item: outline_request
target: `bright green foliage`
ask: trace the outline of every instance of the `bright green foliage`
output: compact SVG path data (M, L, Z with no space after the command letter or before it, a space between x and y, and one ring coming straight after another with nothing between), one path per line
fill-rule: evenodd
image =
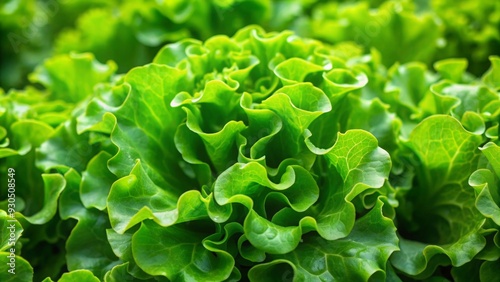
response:
M293 276L296 281L366 281L370 279L384 280L386 276L385 272L387 259L394 251L398 250L398 240L393 222L383 215L382 209L384 204L382 197L372 210L357 221L349 235L342 239L334 241L325 240L315 235L307 235L294 251L280 256L272 256L277 259L268 263L258 265L250 270L249 275L250 279L256 281L272 277L278 271L283 272L282 279ZM284 270L291 267L294 272Z
M0 281L292 281L405 281L420 280L495 281L500 263L500 132L499 57L490 56L491 68L478 77L468 71L468 66L477 62L464 59L435 60L444 28L435 19L443 10L429 11L438 1L418 6L405 1L385 1L374 11L367 2L289 1L125 1L118 3L94 1L97 7L78 20L76 30L66 31L56 48L60 53L41 63L29 77L33 85L21 90L10 89L0 97ZM255 21L270 21L273 28L292 23L295 29L319 38L335 45L301 37L290 31L266 33L260 26L239 27ZM166 41L176 41L161 48L150 64L128 69L144 62L129 54L147 46L155 46ZM377 34L358 44L376 48L363 55L360 47L348 42L362 26ZM9 182L12 177L16 185L16 213L9 213ZM100 63L90 53L65 53L71 51L94 50L99 60L115 54L119 68L114 62ZM15 247L16 277L7 272L10 247ZM205 21L222 11L225 16L207 26ZM118 5L120 13L111 13L113 5ZM158 26L176 26L166 32ZM366 27L383 19L380 26ZM102 27L100 34L88 31ZM322 34L327 27L337 31ZM110 40L117 44L110 52ZM477 38L470 42L490 42ZM185 38L193 35L204 40ZM279 15L273 9L284 8Z
M382 62L388 67L396 62L405 63L418 60L428 65L442 59L461 57L468 59L470 71L478 76L488 68L488 55L500 55L500 5L498 1L438 0L419 1L401 0L356 1L334 0L141 0L10 0L0 4L0 33L4 35L0 44L2 63L0 70L0 85L8 88L26 85L26 76L50 54L67 54L73 52L91 52L102 62L113 60L117 62L120 72L126 72L133 67L149 63L161 46L190 37L205 40L216 34L231 35L248 24L258 24L271 31L292 30L298 34L331 43L339 43L337 54L342 57L369 52L374 47L382 53Z

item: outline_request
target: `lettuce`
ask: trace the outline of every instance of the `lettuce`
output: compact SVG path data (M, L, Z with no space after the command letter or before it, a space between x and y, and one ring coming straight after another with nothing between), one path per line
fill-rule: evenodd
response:
M0 182L0 281L32 281L271 281L280 280L317 281L493 280L500 262L500 144L498 139L500 115L499 57L490 56L491 66L481 77L467 72L467 59L445 59L428 66L432 53L400 53L407 58L396 64L383 48L363 55L355 45L343 43L333 45L296 35L293 31L268 32L254 25L239 29L232 37L220 34L204 40L182 39L162 47L151 62L118 75L115 62L100 63L92 53L57 54L38 66L29 78L32 84L22 90L11 89L0 98L0 175L16 182L16 208L9 210L9 181ZM189 16L196 7L175 0L159 10L172 21L195 27L199 22ZM367 5L356 7L375 17L398 6L388 1L373 15ZM421 21L403 11L392 20ZM10 253L15 255L16 277L9 273ZM392 33L386 30L378 40L391 40ZM337 11L360 18L349 8ZM107 18L104 11L93 16ZM213 5L230 5L222 0ZM432 23L428 14L423 21Z
M500 4L485 0L472 2L441 0L424 1L390 0L371 1L267 0L232 0L112 1L94 0L90 1L74 0L11 0L0 5L0 31L6 35L0 44L0 51L3 61L0 71L0 85L7 88L22 87L27 83L25 76L51 54L68 54L72 52L92 52L99 61L115 60L119 68L119 72L124 73L133 67L149 63L163 44L175 42L189 37L205 40L216 34L231 35L248 24L258 24L271 31L292 30L300 35L339 45L339 52L352 55L358 52L369 53L372 47L382 52L382 60L387 68L396 62L405 63L418 60L429 66L436 61L449 58L463 57L468 59L470 72L480 76L489 66L488 55L499 55L499 24Z

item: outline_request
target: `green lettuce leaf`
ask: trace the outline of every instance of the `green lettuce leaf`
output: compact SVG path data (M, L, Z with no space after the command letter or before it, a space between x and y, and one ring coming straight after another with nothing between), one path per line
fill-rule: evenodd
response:
M403 209L399 210L399 232L402 237L400 243L401 251L395 253L391 259L391 263L398 269L409 275L419 277L429 277L438 265L447 265L460 266L470 261L486 244L485 237L480 233L485 220L475 208L474 190L467 184L468 177L478 166L479 152L478 148L482 141L481 137L465 130L457 120L449 116L441 116L437 115L426 119L422 122L412 131L408 145L415 157L416 178L414 187L405 196L407 210Z
M297 281L341 281L352 280L367 281L371 279L386 280L386 264L391 254L398 249L398 239L396 235L396 229L391 219L384 216L382 212L383 200L379 199L375 207L367 214L357 220L348 236L337 240L327 240L314 234L305 235L298 246L292 252L281 255L273 255L273 261L255 266L249 272L250 281L272 281L277 277Z
M207 236L213 233L213 226L207 225L207 222L193 221L186 224L177 225L164 228L156 224L149 221L144 221L141 225L140 229L135 233L132 239L132 247L133 253L138 265L148 273L155 275L159 275L164 276L171 280L196 280L219 281L227 279L231 273L234 266L234 258L229 254L222 250L214 249L204 243Z
M485 217L490 218L498 225L500 226L500 163L498 159L498 156L500 152L500 147L494 143L490 142L481 148L481 151L488 161L488 168L483 168L476 171L469 177L469 183L475 190L477 195L476 204L477 208Z
M73 103L78 102L89 96L93 92L93 88L95 84L109 80L111 76L116 70L116 64L110 61L105 66L95 60L93 55L88 53L84 54L75 54L55 56L45 61L43 65L39 66L30 76L31 82L41 84L50 90L50 94L56 99L60 99L67 102Z

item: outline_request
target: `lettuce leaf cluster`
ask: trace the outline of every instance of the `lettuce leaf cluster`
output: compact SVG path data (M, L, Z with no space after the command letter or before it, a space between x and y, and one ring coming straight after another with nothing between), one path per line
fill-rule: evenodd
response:
M232 35L246 25L257 24L269 31L293 30L296 34L334 44L349 42L355 43L358 48L352 48L350 43L342 49L352 57L357 51L369 55L371 47L381 51L383 64L388 68L395 62L405 63L418 60L430 66L438 60L455 57L468 58L470 72L479 76L489 68L488 55L500 55L500 4L494 1L484 0L471 2L466 0L455 1L445 0L417 1L399 0L358 1L334 0L166 0L159 1L141 0L106 1L102 0L10 0L0 4L0 32L3 36L0 45L2 60L0 84L4 89L24 87L28 82L24 77L46 58L55 54L68 54L73 51L93 53L99 61L115 60L121 73L126 73L130 68L150 63L162 45L190 37L205 40L216 34ZM116 46L128 46L123 49Z
M185 39L164 46L149 64L132 69L123 75L116 75L117 67L112 61L102 64L91 54L61 54L48 59L29 76L30 82L44 86L10 91L0 99L0 173L5 180L9 168L14 168L17 187L15 220L8 213L7 181L0 182L1 208L0 276L2 281L137 281L371 281L405 281L431 279L466 281L496 279L500 261L500 144L498 139L500 115L500 57L490 56L491 68L479 78L467 72L466 59L449 59L436 62L431 70L423 62L397 63L387 69L379 52L374 49L368 54L345 52L346 44L331 45L299 36L290 31L267 33L256 25L240 29L234 36L216 35L204 41ZM9 234L5 227L15 221L16 276L8 273Z

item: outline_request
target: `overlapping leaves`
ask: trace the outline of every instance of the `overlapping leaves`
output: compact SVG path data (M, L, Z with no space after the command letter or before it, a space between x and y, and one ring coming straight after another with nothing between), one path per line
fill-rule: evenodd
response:
M366 83L364 74L340 68L330 71L333 64L343 66L343 62L330 54L320 53L318 48L325 48L318 42L294 38L291 33L265 34L260 29L251 27L238 33L234 39L215 37L202 44L193 40L166 46L158 55L154 64L133 70L91 102L84 115L79 118L83 131L109 134L117 150L114 156L108 157L107 169L119 178L112 184L106 204L115 240L127 239L133 258L129 265L129 273L137 275L130 264L136 265L150 275L162 275L172 279L200 279L203 272L217 281L241 276L240 259L255 263L274 261L270 254L285 254L301 246L303 234L317 233L327 242L347 237L355 225L356 209L352 201L365 191L381 189L388 177L391 165L389 154L377 146L377 140L365 131L349 131L328 143L336 145L329 149L320 149L305 140L320 131L307 129L321 116L337 110L348 94ZM164 261L172 260L173 251L199 253L196 260L165 265ZM319 176L309 173L316 162L326 163L325 169ZM193 233L194 223L201 228L196 236L181 236L172 242L173 235ZM315 66L314 71L301 74L296 64ZM115 249L116 254L126 262L132 257ZM151 237L166 238L153 247ZM298 59L296 50L310 50L312 56L306 52ZM148 250L152 247L159 250L158 254L152 257ZM380 271L384 274L387 257L380 265ZM275 50L271 53L265 46L271 46ZM88 177L94 174L88 171L83 173ZM383 190L371 194L383 195ZM115 124L106 127L107 121Z
M59 269L41 278L66 280L111 281L136 280L207 281L264 280L276 274L299 281L388 280L408 276L415 279L441 276L442 267L452 266L451 276L474 267L482 278L490 276L500 256L499 223L498 112L497 58L492 57L492 68L480 80L465 72L463 60L439 61L434 74L423 64L411 63L384 68L376 50L367 56L338 55L338 49L313 40L296 37L292 32L268 33L252 25L239 31L234 37L216 36L205 41L185 40L163 47L152 63L111 78L115 65L100 65L87 55L59 56L38 69L31 78L47 89L30 96L13 91L2 102L1 123L2 165L34 173L23 180L28 182L36 176L44 181L44 186L26 183L39 197L35 201L26 196L27 205L16 217L28 236L43 228L39 241L26 242L27 258L41 240L59 244L64 239L65 265L70 272L61 276ZM31 273L30 262L19 259L20 265ZM71 76L81 74L84 79L75 85ZM60 73L60 66L68 66L68 74ZM49 226L57 226L57 234L51 234Z

